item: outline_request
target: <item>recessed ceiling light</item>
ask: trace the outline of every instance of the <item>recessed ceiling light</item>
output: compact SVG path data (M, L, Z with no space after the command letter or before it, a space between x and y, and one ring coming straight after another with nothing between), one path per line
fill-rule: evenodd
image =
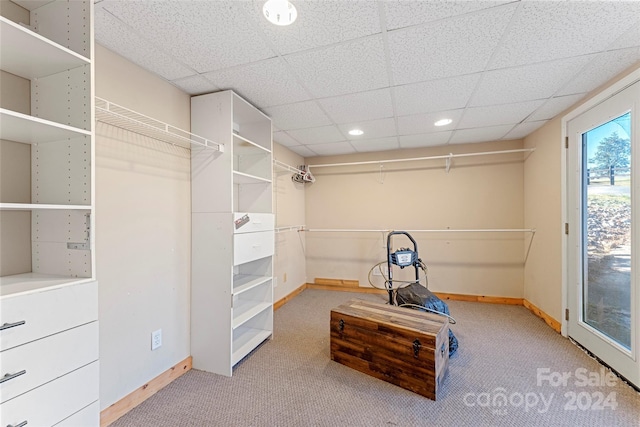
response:
M363 134L364 132L362 130L358 129L353 129L348 132L348 134L354 136L359 136Z
M444 126L449 124L452 123L452 119L445 118L439 120L434 123L435 126Z
M263 14L268 21L276 25L283 26L292 24L297 19L297 11L294 5L287 0L268 0L263 7Z

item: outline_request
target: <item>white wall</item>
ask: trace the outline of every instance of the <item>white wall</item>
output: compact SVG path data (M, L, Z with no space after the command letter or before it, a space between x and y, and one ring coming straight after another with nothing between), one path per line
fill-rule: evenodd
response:
M190 326L189 322L190 296L190 155L189 151L98 122L96 128L96 239L97 277L99 282L100 334L100 401L103 410L190 355ZM190 97L173 86L97 44L96 49L96 96L100 97L186 130L190 128ZM151 352L151 332L162 328L163 347Z
M285 231L276 234L275 243L274 272L277 286L274 290L274 302L279 300L306 283L305 238L304 234L296 231ZM276 227L300 226L305 224L305 186L310 184L295 183L291 180L292 172L276 167L274 171L274 210L276 214ZM305 163L303 158L284 147L274 142L274 158L291 166L296 167Z

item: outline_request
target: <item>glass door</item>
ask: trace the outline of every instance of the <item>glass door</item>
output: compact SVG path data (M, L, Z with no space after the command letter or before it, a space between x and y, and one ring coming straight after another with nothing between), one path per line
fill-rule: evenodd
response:
M640 81L630 86L568 122L567 133L569 139L568 168L569 243L568 248L568 335L586 348L636 386L640 385L640 364L638 360L638 301L639 293L638 266L638 229L640 210L636 201L640 194L636 189L635 167L640 159L640 150L633 146L638 127L637 106L640 101Z

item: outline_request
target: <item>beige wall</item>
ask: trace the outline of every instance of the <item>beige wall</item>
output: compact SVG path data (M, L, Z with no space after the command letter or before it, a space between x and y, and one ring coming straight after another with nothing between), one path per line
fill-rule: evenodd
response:
M445 170L445 160L437 160L385 164L381 174L379 164L311 169L317 181L306 188L306 226L313 229L393 229L397 230L523 228L523 154L512 154L454 159L449 174ZM429 288L435 291L465 294L522 298L524 258L521 249L526 235L519 233L411 233L418 243L419 255L429 268ZM329 278L358 280L361 286L369 286L367 276L372 265L386 259L386 244L382 233L335 233L307 232L307 279L312 282L315 278ZM316 164L416 157L523 148L520 140L488 143L448 146L417 150L403 150L355 155L307 159L311 165ZM393 240L393 248L412 246L408 239L397 235ZM382 282L377 278L375 284L382 287Z
M275 243L274 272L276 284L274 291L274 301L280 300L302 285L306 283L305 240L304 234L296 231L284 231L276 234ZM276 167L274 171L274 210L276 214L276 227L300 226L305 224L305 186L310 184L295 183L291 180L292 172ZM278 144L274 144L274 158L288 165L295 167L304 164L304 159L286 148Z
M562 317L563 287L563 246L564 236L562 186L565 179L563 166L562 117L626 76L640 68L640 64L637 64L595 90L582 100L524 139L525 147L536 147L536 152L525 162L524 179L524 198L525 227L534 227L537 231L525 266L524 283L524 297L559 322Z
M190 355L190 328L189 321L190 299L190 152L186 149L176 147L98 122L96 128L96 270L99 283L100 333L100 402L103 409L112 404ZM96 95L186 130L190 128L190 97L173 86L99 45L96 49ZM151 332L162 328L162 348L151 351Z

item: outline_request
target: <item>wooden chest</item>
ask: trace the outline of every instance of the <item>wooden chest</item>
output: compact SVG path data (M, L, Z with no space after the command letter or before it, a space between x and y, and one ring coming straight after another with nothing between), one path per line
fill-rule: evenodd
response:
M352 300L331 310L330 331L331 359L359 371L435 400L448 370L449 352L448 330L449 324L446 318L433 314L407 308L360 300Z

